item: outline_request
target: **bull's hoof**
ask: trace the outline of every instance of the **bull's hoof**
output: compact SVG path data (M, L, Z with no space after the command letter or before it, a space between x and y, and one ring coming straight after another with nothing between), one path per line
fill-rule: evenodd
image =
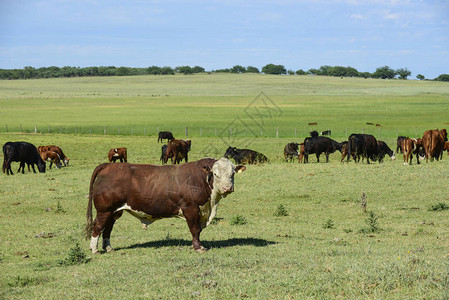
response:
M208 250L207 249L201 246L200 248L194 250L198 253L204 253Z
M403 165L410 165L408 163L404 162Z
M105 249L106 253L114 252L115 251L111 246L107 246Z

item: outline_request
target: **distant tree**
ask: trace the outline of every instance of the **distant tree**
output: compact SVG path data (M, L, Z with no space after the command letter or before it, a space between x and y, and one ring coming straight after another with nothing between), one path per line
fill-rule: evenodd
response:
M232 67L230 71L232 72L230 73L245 73L246 71L245 67L244 67L240 65L236 65Z
M205 72L205 69L202 67L198 66L194 66L192 69L192 72L195 73L201 73Z
M167 66L160 68L160 74L163 75L174 75L175 73L173 69L170 67Z
M392 69L388 66L384 66L376 69L376 70L372 75L372 77L376 78L387 79L393 79L396 75L396 71Z
M310 69L306 72L309 74L314 75L319 75L319 72L321 72L317 69L312 69L314 68Z
M266 74L286 74L287 72L284 66L282 65L267 64L267 65L262 68L262 72Z
M425 76L421 74L419 74L415 77L420 80L424 80L425 78Z
M324 65L323 67L322 65L318 71L318 74L316 75L329 76L331 75L329 73L332 67L327 65Z
M176 67L176 71L185 75L189 74L193 74L194 73L192 68L189 66L178 66L180 67Z
M126 67L124 67L122 66L117 69L116 75L119 76L126 76L130 75L130 69Z
M437 81L449 81L449 74L442 74L440 75L436 78L434 79Z
M411 74L411 70L410 72L407 68L401 68L396 70L396 74L399 75L399 79L401 79L406 80L408 76L412 75Z
M307 75L307 72L303 71L305 70L300 69L295 72L297 75Z
M252 66L248 66L246 69L246 72L251 73L258 73L260 72L258 68Z
M295 72L292 70L287 70L287 74L290 75L295 75Z
M157 66L153 66L155 65L148 67L146 71L148 75L149 74L153 75L157 75L161 74L161 68Z

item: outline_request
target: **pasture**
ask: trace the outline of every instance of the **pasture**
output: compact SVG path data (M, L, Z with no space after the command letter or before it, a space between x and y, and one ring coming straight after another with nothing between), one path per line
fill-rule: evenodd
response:
M57 144L71 160L69 167L49 170L44 174L25 173L8 176L1 174L0 187L2 210L0 221L0 297L7 299L90 299L103 298L220 299L389 298L447 298L449 289L448 230L449 197L447 193L449 158L445 152L443 161L403 166L400 154L392 162L387 156L383 164L339 163L340 152L331 155L329 163L318 163L312 154L309 164L284 163L282 150L286 142L302 141L310 129L331 130L336 141L343 141L346 135L361 129L378 137L379 129L365 123L381 124L381 137L394 151L396 135L420 136L425 129L447 127L449 85L439 82L398 81L285 76L203 74L195 76L54 79L46 80L0 81L0 118L9 128L0 129L0 143L23 140L38 145ZM83 235L90 177L96 165L107 161L107 150L116 147L127 147L129 163L159 163L161 144L157 142L156 130L173 130L176 137L184 138L186 125L192 142L191 160L223 154L228 145L245 145L268 156L271 162L264 165L247 166L247 170L235 176L235 192L220 201L216 221L201 232L201 240L210 250L201 255L191 250L191 235L184 221L176 219L159 220L143 231L138 220L126 213L115 224L110 241L116 252L93 256ZM255 115L264 105L250 106L261 91L270 99L268 111ZM87 263L71 264L74 254L87 257ZM102 134L105 126L109 129L120 127L121 133ZM361 205L363 192L366 197L366 212ZM64 126L69 132L50 131ZM33 133L36 124L44 130ZM13 163L13 171L17 171L18 163ZM274 136L279 126L279 138Z

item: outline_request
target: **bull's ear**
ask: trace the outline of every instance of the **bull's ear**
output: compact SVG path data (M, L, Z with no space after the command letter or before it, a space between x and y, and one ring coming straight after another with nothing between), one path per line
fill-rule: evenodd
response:
M206 179L209 184L211 183L213 176L213 172L212 172L210 167L206 166L202 168L202 171L206 173L207 175L207 179Z
M204 166L202 169L202 171L208 174L212 173L211 170L211 168L207 166Z
M235 167L235 172L237 173L241 173L246 170L246 167L242 165L239 165Z

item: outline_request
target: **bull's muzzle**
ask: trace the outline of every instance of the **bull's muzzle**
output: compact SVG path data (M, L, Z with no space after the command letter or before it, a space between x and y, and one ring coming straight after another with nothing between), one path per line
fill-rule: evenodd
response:
M230 186L223 186L222 188L222 192L223 194L227 194L233 192L234 190L234 186L232 185Z

